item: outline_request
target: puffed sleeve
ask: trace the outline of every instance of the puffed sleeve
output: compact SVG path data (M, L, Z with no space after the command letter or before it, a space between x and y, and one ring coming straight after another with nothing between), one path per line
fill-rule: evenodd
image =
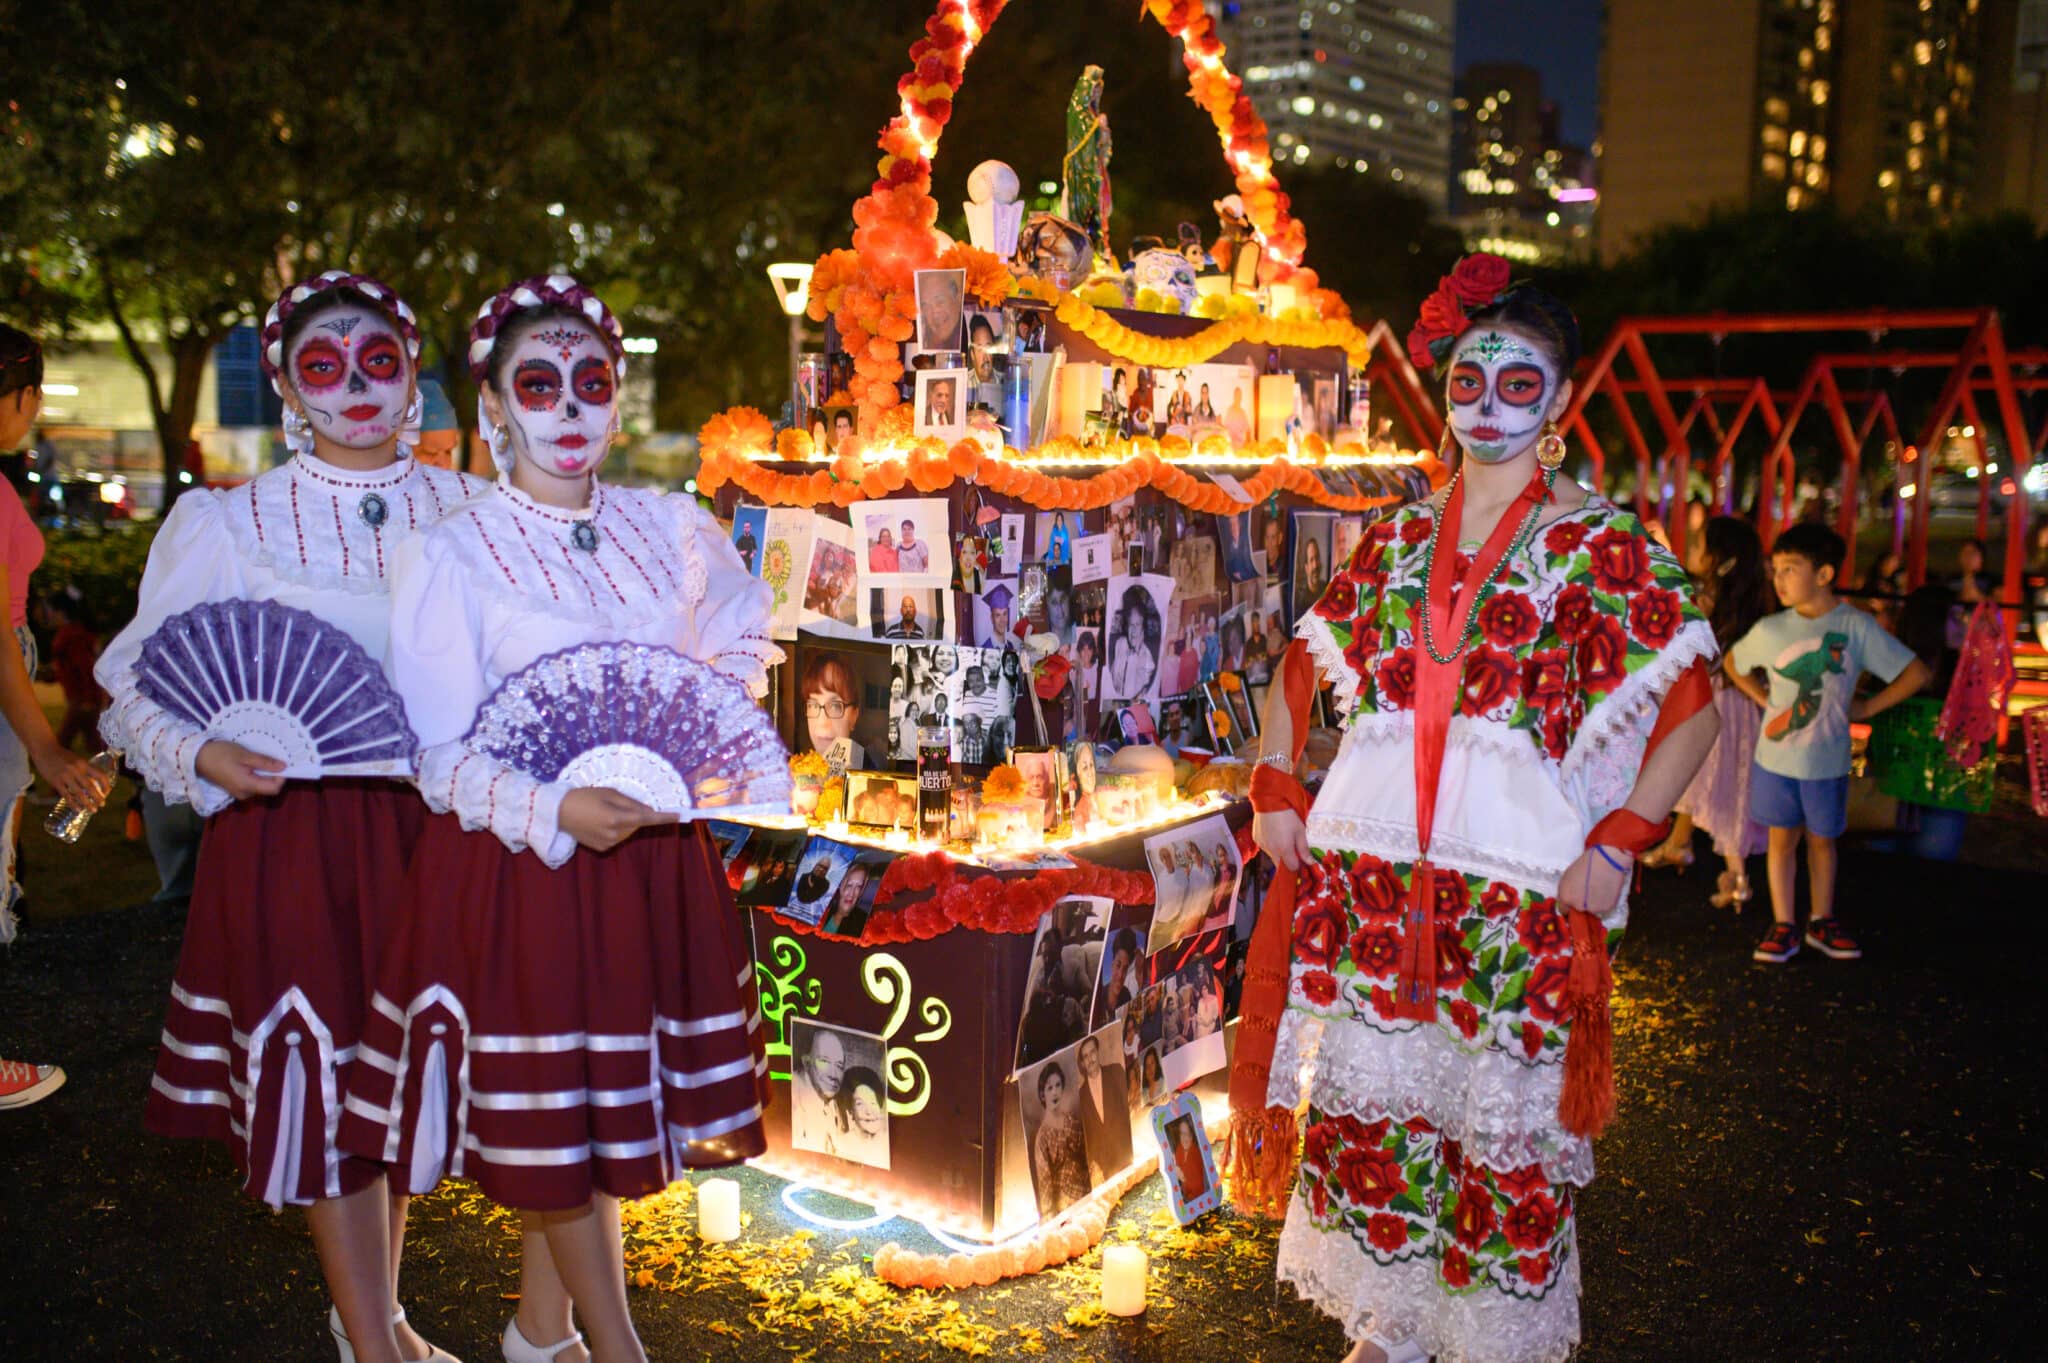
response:
M1390 518L1367 526L1349 562L1334 576L1322 596L1296 623L1294 635L1307 643L1312 660L1332 685L1337 713L1346 726L1361 701L1375 705L1372 668L1380 640L1379 613L1387 574L1385 558L1394 533L1394 523Z
M483 664L485 652L484 604L475 589L473 577L448 536L429 532L398 547L390 569L393 614L385 665L422 745L417 784L429 807L438 813L455 812L466 831L489 831L515 853L531 849L551 868L563 865L577 848L573 838L559 829L559 808L568 784L543 782L469 749L463 742L481 705L493 690Z
M242 564L230 537L217 495L197 491L180 498L154 540L142 578L135 618L106 646L94 669L96 679L112 698L99 720L104 744L123 753L127 763L169 803L189 803L202 815L212 815L234 802L228 792L198 776L195 763L206 740L204 731L151 701L140 691L135 669L143 644L170 616L208 602L229 599L244 594Z
M783 660L783 651L770 640L773 593L767 584L750 575L720 524L686 498L674 498L681 512L681 532L686 563L703 570L703 590L693 613L692 638L682 651L745 684L756 699L767 694L767 669Z

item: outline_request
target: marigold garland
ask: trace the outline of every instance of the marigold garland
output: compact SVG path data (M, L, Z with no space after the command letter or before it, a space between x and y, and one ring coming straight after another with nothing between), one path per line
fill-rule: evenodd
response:
M1333 495L1312 470L1287 459L1287 446L1274 440L1234 450L1225 437L1214 437L1193 449L1185 439L1139 437L1110 450L1089 450L1072 441L1056 440L1040 448L1042 457L1079 461L1098 458L1110 465L1092 476L1047 474L1009 448L996 455L971 438L951 445L929 439L911 443L903 456L867 460L858 453L840 455L828 468L784 473L759 461L776 457L771 439L751 423L731 421L731 412L712 419L700 434L699 488L709 497L731 482L761 505L816 507L827 503L841 507L887 495L907 485L928 496L959 481L969 481L1042 510L1100 509L1149 485L1198 513L1227 515L1283 490L1325 508L1349 512L1371 511L1400 502L1401 496ZM1249 502L1172 462L1191 453L1264 459L1265 467L1239 482ZM1319 435L1302 440L1299 451L1312 461L1328 457L1331 448ZM735 409L755 418L752 409Z

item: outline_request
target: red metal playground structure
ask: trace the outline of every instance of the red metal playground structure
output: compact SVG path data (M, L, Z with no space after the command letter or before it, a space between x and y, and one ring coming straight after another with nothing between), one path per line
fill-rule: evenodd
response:
M2038 430L2029 430L2019 396L2048 389L2048 349L2009 350L1995 309L1971 308L1626 318L1581 362L1563 427L1590 461L1596 480L1605 480L1610 459L1588 415L1598 401L1610 408L1634 464L1637 511L1661 519L1682 557L1689 529L1684 506L1695 468L1705 472L1712 510L1735 511L1734 451L1752 424L1767 442L1754 514L1767 545L1792 516L1796 489L1794 440L1809 418L1841 453L1836 521L1851 553L1842 577L1854 581L1858 503L1867 450L1897 449L1892 547L1903 553L1914 586L1926 578L1932 461L1922 453L1939 448L1950 426L1961 419L1977 471L1977 535L1989 532L1995 484L2006 503L2002 600L2022 602L2029 509L2025 476L2048 445L2048 416ZM1793 390L1775 389L1760 375L1665 374L1650 354L1650 337L1707 337L1715 359L1729 336L1811 336L1817 348ZM1389 326L1375 324L1367 379L1417 441L1434 447L1443 432L1436 402ZM1882 370L1895 379L1911 370L1946 372L1915 440L1904 440L1889 389L1873 381ZM1988 444L1987 406L2004 438L2007 463L2001 470Z

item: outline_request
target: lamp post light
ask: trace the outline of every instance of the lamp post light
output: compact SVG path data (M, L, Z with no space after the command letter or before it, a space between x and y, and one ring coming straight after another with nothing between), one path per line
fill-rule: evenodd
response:
M814 266L808 263L779 262L767 265L767 273L789 322L788 354L789 390L791 395L792 415L800 416L801 401L797 389L809 288Z

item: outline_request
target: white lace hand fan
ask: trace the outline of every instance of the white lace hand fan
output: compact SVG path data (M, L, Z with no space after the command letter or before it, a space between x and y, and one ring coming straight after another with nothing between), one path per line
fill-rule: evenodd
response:
M344 631L307 612L275 602L237 599L203 604L167 618L143 644L135 667L140 693L215 739L227 740L287 763L283 775L297 779L350 775L412 776L418 747L400 699L375 661Z
M626 643L582 645L545 656L511 677L481 706L464 744L472 750L546 782L614 789L655 809L691 818L789 814L791 807L790 757L771 719L737 680L664 647Z

